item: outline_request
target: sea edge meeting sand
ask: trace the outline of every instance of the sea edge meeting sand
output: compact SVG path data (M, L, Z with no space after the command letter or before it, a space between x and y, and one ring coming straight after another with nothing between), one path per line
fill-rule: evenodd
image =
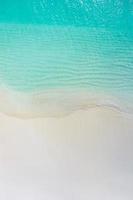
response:
M55 89L32 92L28 93L15 91L7 89L8 88L2 88L4 89L0 89L0 112L4 113L8 115L14 116L22 118L27 118L50 117L62 117L70 114L76 111L81 110L89 110L89 108L101 107L106 108L107 108L121 112L125 114L133 115L132 104L132 103L128 105L127 102L128 101L124 102L122 98L120 100L120 96L111 96L105 93L100 92L96 91L90 91L83 89L61 89L55 90Z

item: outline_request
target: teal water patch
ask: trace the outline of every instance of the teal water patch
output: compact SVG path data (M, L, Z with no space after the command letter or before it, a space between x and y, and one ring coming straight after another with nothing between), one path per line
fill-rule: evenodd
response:
M2 82L14 89L23 91L27 91L46 88L78 87L83 88L113 91L132 92L133 86L133 41L132 32L114 31L114 30L82 28L53 26L10 25L4 24L6 25L0 25L0 69Z
M102 1L80 0L69 1L45 0L38 1L34 0L13 1L9 0L3 1L0 0L0 89L0 98L9 104L11 99L13 105L17 104L15 99L21 102L18 107L23 108L22 104L26 105L25 110L30 108L29 113L33 109L35 113L43 110L39 104L46 103L45 110L49 103L47 102L54 102L54 109L59 102L68 109L72 110L88 104L90 99L91 104L102 105L111 105L122 108L119 104L123 105L129 110L133 110L133 22L133 4L132 0L122 1L115 0L111 1L107 0ZM102 100L98 101L102 95L110 97L106 101ZM85 95L82 99L79 98L81 93ZM18 113L23 112L21 108ZM75 97L71 94L76 93ZM76 105L77 99L80 99ZM98 94L97 98L94 94ZM6 96L3 98L5 92Z
M39 24L62 25L67 25L97 27L128 27L128 28L132 26L133 16L133 0L21 0L23 1L17 0L0 0L0 22L26 24Z

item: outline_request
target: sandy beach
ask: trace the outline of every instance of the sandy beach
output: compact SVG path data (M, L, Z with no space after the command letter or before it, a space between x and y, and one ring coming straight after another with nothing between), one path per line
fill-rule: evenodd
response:
M133 182L133 161L132 157L133 147L133 116L129 115L107 108L100 108L100 107L82 111L78 111L72 114L62 118L49 118L27 119L20 119L2 114L0 114L0 199L5 200L59 200L129 200L133 200L133 192L132 188Z
M0 0L0 200L133 200L133 0L52 0Z

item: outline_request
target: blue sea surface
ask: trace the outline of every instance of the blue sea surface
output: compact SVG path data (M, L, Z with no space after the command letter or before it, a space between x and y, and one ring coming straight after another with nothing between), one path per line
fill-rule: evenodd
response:
M90 103L89 100L94 101L96 105L107 104L122 109L125 107L128 111L133 111L133 0L72 0L74 1L66 0L25 0L21 1L17 0L0 0L0 87L2 92L0 94L2 106L6 98L6 103L13 105L11 113L15 109L18 93L21 100L19 107L23 107L22 104L27 104L26 109L31 111L36 104L34 115L43 110L43 106L46 102L49 107L49 102L57 106L60 102L60 98L59 91L67 91L66 98L63 92L64 98L61 98L61 102L65 109L72 109L74 104L78 108ZM108 96L109 101L98 101L94 94L103 95L103 97ZM87 98L82 98L78 105L75 99L80 97L80 91L85 91ZM23 103L23 95L27 95L26 99ZM77 93L74 99L72 93ZM33 103L35 98L39 103ZM40 95L37 95L39 91L41 94L41 101ZM23 111L23 109L19 109L19 113ZM38 108L41 104L42 108ZM10 106L7 108L10 110ZM78 90L79 96L77 95Z

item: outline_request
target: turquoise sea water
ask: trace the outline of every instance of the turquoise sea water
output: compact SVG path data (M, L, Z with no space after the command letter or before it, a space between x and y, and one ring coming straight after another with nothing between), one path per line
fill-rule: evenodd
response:
M72 0L74 1L64 0L60 1L54 0L25 0L21 1L15 0L0 1L0 96L1 110L8 113L23 114L32 116L45 115L46 110L52 112L59 112L58 106L61 112L67 111L67 112L91 105L109 105L129 112L133 112L133 0L122 1L118 0L99 0L95 1L89 0Z

